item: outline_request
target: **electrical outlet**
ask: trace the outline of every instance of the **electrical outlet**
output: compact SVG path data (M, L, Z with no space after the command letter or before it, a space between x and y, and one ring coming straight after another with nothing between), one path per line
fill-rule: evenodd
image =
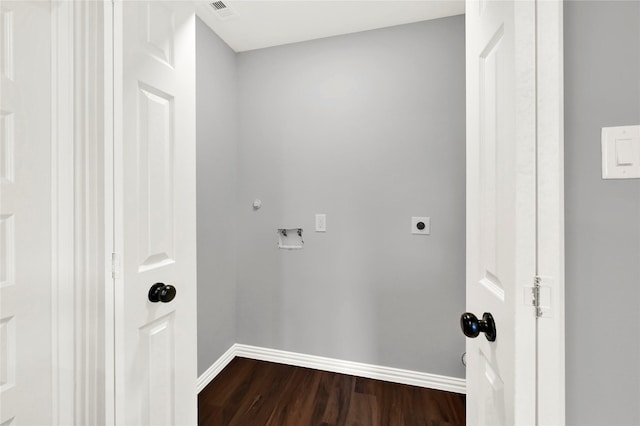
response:
M419 235L430 235L430 217L411 217L411 233Z

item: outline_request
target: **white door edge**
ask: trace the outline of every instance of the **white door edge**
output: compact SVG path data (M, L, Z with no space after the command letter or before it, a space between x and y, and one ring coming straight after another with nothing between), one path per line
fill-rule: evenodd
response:
M560 425L565 423L565 343L564 320L564 133L563 34L563 0L537 0L537 16L536 20L537 44L537 188L538 194L537 213L538 253L537 276L546 277L547 283L543 282L550 298L550 308L542 308L542 315L538 320L537 389L538 410L537 425Z

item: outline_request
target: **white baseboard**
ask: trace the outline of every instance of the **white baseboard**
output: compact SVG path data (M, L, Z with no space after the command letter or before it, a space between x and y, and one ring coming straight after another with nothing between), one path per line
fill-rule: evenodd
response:
M258 347L242 344L235 344L198 379L198 393L235 357L240 357L272 362L289 365L316 369L403 384L464 394L466 393L466 380L464 379L394 368L341 360L273 349Z
M197 382L197 392L199 393L222 371L236 355L236 348L237 344L234 344L200 376L198 377Z
M410 385L458 393L466 394L466 381L463 379L413 371L335 359L253 346L236 344L236 356L266 361L333 372Z

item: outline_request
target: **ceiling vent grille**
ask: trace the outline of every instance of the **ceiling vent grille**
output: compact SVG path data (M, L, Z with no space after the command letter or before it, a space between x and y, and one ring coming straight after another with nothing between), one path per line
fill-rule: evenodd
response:
M210 5L213 8L214 12L219 19L224 20L237 16L237 13L226 3L222 1L211 2Z

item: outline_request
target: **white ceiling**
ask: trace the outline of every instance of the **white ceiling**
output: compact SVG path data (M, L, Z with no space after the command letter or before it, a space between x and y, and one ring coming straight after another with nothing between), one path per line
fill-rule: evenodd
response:
M315 39L397 25L462 14L464 13L464 0L380 0L376 1L364 0L292 0L278 1L222 0L234 15L223 20L218 17L208 2L198 2L198 16L209 26L235 51L239 52Z

